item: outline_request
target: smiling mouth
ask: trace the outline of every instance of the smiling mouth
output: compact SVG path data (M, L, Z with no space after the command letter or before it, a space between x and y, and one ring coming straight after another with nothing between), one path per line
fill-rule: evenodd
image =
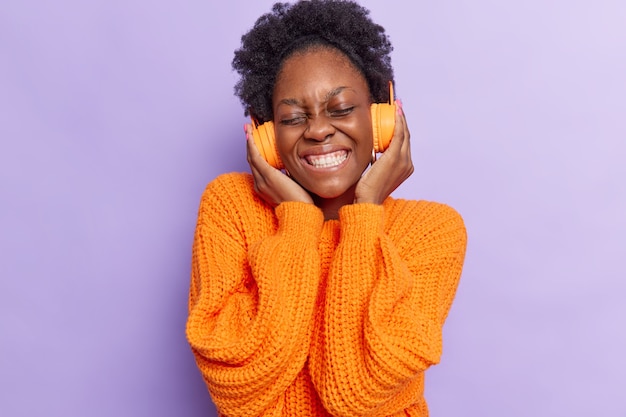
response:
M327 168L334 167L339 165L346 160L348 156L348 152L344 150L322 155L309 155L305 157L305 160L311 165L317 168Z

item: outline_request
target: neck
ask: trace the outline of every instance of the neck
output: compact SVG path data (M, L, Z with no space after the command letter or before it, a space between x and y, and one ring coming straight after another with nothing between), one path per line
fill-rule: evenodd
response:
M341 207L345 206L343 205L353 204L355 196L355 191L356 185L352 187L342 195L338 197L332 198L326 198L320 197L314 194L311 195L313 199L315 205L323 211L325 220L329 220L338 219L339 216L338 213Z

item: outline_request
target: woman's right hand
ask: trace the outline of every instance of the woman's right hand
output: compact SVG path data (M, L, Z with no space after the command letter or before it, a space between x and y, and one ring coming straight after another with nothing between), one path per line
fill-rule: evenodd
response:
M298 201L313 204L313 200L306 190L289 177L279 170L273 167L263 158L255 144L251 134L252 126L247 123L244 127L247 140L247 160L250 166L254 180L255 190L260 197L274 207L285 201Z

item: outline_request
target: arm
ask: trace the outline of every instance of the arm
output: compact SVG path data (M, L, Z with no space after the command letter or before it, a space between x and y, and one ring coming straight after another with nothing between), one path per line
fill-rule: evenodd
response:
M318 238L323 222L322 213L312 205L301 203L285 203L276 208L278 228L274 235L271 231L271 221L252 223L248 220L247 228L243 229L244 216L270 216L265 212L254 211L251 201L237 201L231 196L240 194L240 190L210 186L205 194L200 209L193 249L192 268L187 335L199 367L220 413L231 415L259 415L280 403L280 396L302 369L308 353L311 323L319 276Z
M407 207L385 213L387 206L360 204L343 207L340 213L342 228L341 240L334 257L326 289L324 320L314 344L316 352L311 354L312 375L325 405L333 415L366 415L370 413L383 413L398 405L407 387L431 365L439 361L442 345L441 337L442 327L454 296L460 275L465 251L465 230L460 216L449 207L428 203L411 204L401 202ZM385 229L384 217L388 218L389 230Z

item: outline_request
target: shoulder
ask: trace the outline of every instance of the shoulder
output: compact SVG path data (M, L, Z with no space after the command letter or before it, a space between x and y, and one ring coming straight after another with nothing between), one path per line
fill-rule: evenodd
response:
M202 195L202 204L211 202L215 200L223 204L242 203L256 203L259 199L254 190L254 183L251 174L245 173L226 173L218 176L207 185Z
M241 217L243 211L250 215L254 215L254 213L264 212L272 209L265 202L260 199L254 190L254 183L251 174L247 173L226 173L218 176L207 185L202 194L199 211L199 218L214 217L228 218L235 217Z
M409 200L389 198L384 202L385 212L390 219L397 221L404 219L408 219L412 224L426 224L444 222L451 222L463 224L462 216L451 206L441 203L423 200Z
M236 192L241 192L246 195L249 191L253 191L253 180L251 175L246 173L226 173L218 176L207 184L203 194L203 198L212 196L218 194Z
M459 241L464 246L466 238L466 231L464 221L458 211L446 204L423 200L418 201L388 198L384 204L385 208L386 228L395 234L409 238L427 239L436 237L438 239L446 237Z

